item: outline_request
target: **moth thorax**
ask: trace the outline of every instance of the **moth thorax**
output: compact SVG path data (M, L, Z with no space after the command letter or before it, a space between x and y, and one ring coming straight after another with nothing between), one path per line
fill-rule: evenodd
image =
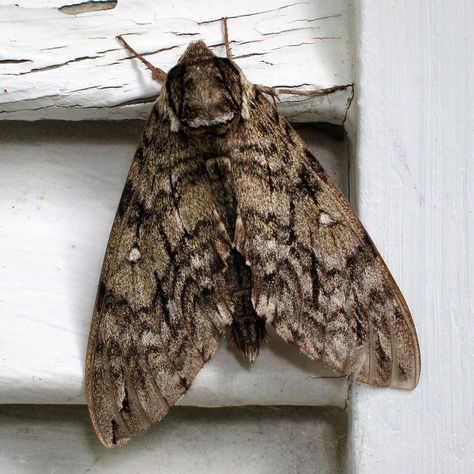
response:
M210 127L222 125L232 121L239 112L238 104L234 103L229 93L222 83L218 73L210 77L204 77L199 80L199 70L194 70L188 77L187 83L183 92L183 104L181 121L190 128Z
M169 104L181 126L191 132L204 133L211 131L225 132L231 124L235 123L240 119L243 99L240 71L227 59L208 55L203 53L202 59L194 56L192 60L181 62L169 72L166 87Z

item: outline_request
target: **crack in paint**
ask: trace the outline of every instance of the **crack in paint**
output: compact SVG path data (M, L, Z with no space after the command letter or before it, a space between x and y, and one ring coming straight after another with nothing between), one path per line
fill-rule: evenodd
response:
M15 64L28 62L32 62L32 60L26 59L1 59L0 62L0 64Z
M80 57L69 60L63 63L55 64L39 68L34 68L29 71L27 71L15 74L6 74L9 75L20 76L22 75L39 72L59 68L66 65L76 62L92 59L96 59L102 56L82 56L84 57Z
M277 35L290 32L290 33L293 32L303 30L313 30L313 27L302 27L298 28L295 28L291 29L291 28L273 32L261 33L259 33L263 36L270 36Z
M299 5L304 5L309 3L307 2L298 2L296 3L289 4L278 8L262 11L245 14L230 16L227 17L228 20L233 19L261 15L268 13L276 12L285 9ZM220 18L198 22L195 22L199 25L212 23L217 22L222 22L222 16Z

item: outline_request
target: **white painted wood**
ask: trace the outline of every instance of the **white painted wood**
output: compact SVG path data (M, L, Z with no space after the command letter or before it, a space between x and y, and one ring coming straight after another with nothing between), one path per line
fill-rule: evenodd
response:
M289 473L308 474L333 474L341 471L341 455L345 442L345 412L336 408L255 407L216 409L179 408L174 410L161 422L141 438L120 449L107 449L100 446L89 422L86 407L11 406L0 406L0 471L9 474L78 473L123 474L135 473L174 474L190 473L197 474L285 474Z
M354 166L357 207L362 220L377 244L398 281L412 311L421 344L421 380L415 392L372 389L358 386L354 389L350 468L355 473L474 473L474 299L474 220L474 63L472 53L474 41L474 4L471 0L415 2L404 0L358 0L358 92L359 126L357 156Z
M218 55L224 55L221 18L228 15L232 50L237 62L251 81L269 86L286 85L309 89L352 84L351 3L344 0L315 0L308 2L269 0L254 2L208 0L204 4L191 0L175 1L119 0L116 8L73 15L63 6L75 4L67 1L0 0L0 119L38 120L47 118L67 120L145 118L159 89L146 68L121 47L114 37L123 34L137 51L146 54L148 60L165 70L173 66L191 40L203 39ZM314 98L282 96L282 111L294 121L327 121L342 124L353 91L349 88L326 97Z
M126 175L135 150L143 123L70 122L16 123L1 124L0 136L0 403L84 403L83 375L86 344L97 285L107 239ZM252 368L243 363L226 342L213 360L202 370L189 393L183 399L183 403L202 406L260 404L295 404L344 406L347 398L347 380L324 367L308 360L274 336ZM347 179L347 154L345 141L338 141L305 125L299 129L323 164L343 187Z

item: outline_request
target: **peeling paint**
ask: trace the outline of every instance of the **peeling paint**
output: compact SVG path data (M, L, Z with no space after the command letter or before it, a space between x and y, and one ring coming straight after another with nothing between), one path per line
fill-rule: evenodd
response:
M152 79L126 51L121 49L114 39L119 33L128 37L142 55L155 58L166 71L173 67L189 41L202 38L219 57L224 54L222 30L219 24L222 16L228 16L234 56L249 80L273 88L276 82L285 82L289 89L305 83L304 90L314 90L352 82L350 35L347 26L351 10L344 0L335 0L328 5L298 0L277 0L252 6L245 3L241 5L210 0L197 16L189 17L180 2L171 7L165 4L159 6L151 0L142 0L140 10L122 1L119 8L111 9L115 1L58 0L42 7L29 8L30 0L19 3L18 7L0 6L5 38L9 38L0 57L0 77L4 93L0 93L0 113L2 119L14 120L63 119L70 120L125 119L142 118L147 115L159 89ZM281 97L280 111L295 121L323 121L341 125L344 117L348 92L328 97L300 97L285 95ZM54 100L44 98L55 95Z
M58 8L59 12L69 15L75 15L92 12L102 11L109 10L115 8L117 4L117 0L93 0L85 2L74 4L65 5Z
M27 59L1 59L0 62L0 64L16 64L21 63L32 62L31 60Z

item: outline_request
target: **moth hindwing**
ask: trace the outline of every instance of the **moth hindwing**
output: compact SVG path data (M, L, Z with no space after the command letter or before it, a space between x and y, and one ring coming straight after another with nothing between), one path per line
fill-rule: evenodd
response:
M121 198L105 256L90 333L87 355L86 384L90 415L98 437L106 447L122 445L157 423L189 388L198 372L214 353L228 326L232 337L247 359L253 362L265 337L265 323L271 323L279 336L295 345L306 355L348 375L358 371L358 382L412 390L418 382L420 363L416 333L407 305L377 250L347 202L296 133L257 86L250 84L232 60L217 57L201 42L192 43L168 75L141 138Z

